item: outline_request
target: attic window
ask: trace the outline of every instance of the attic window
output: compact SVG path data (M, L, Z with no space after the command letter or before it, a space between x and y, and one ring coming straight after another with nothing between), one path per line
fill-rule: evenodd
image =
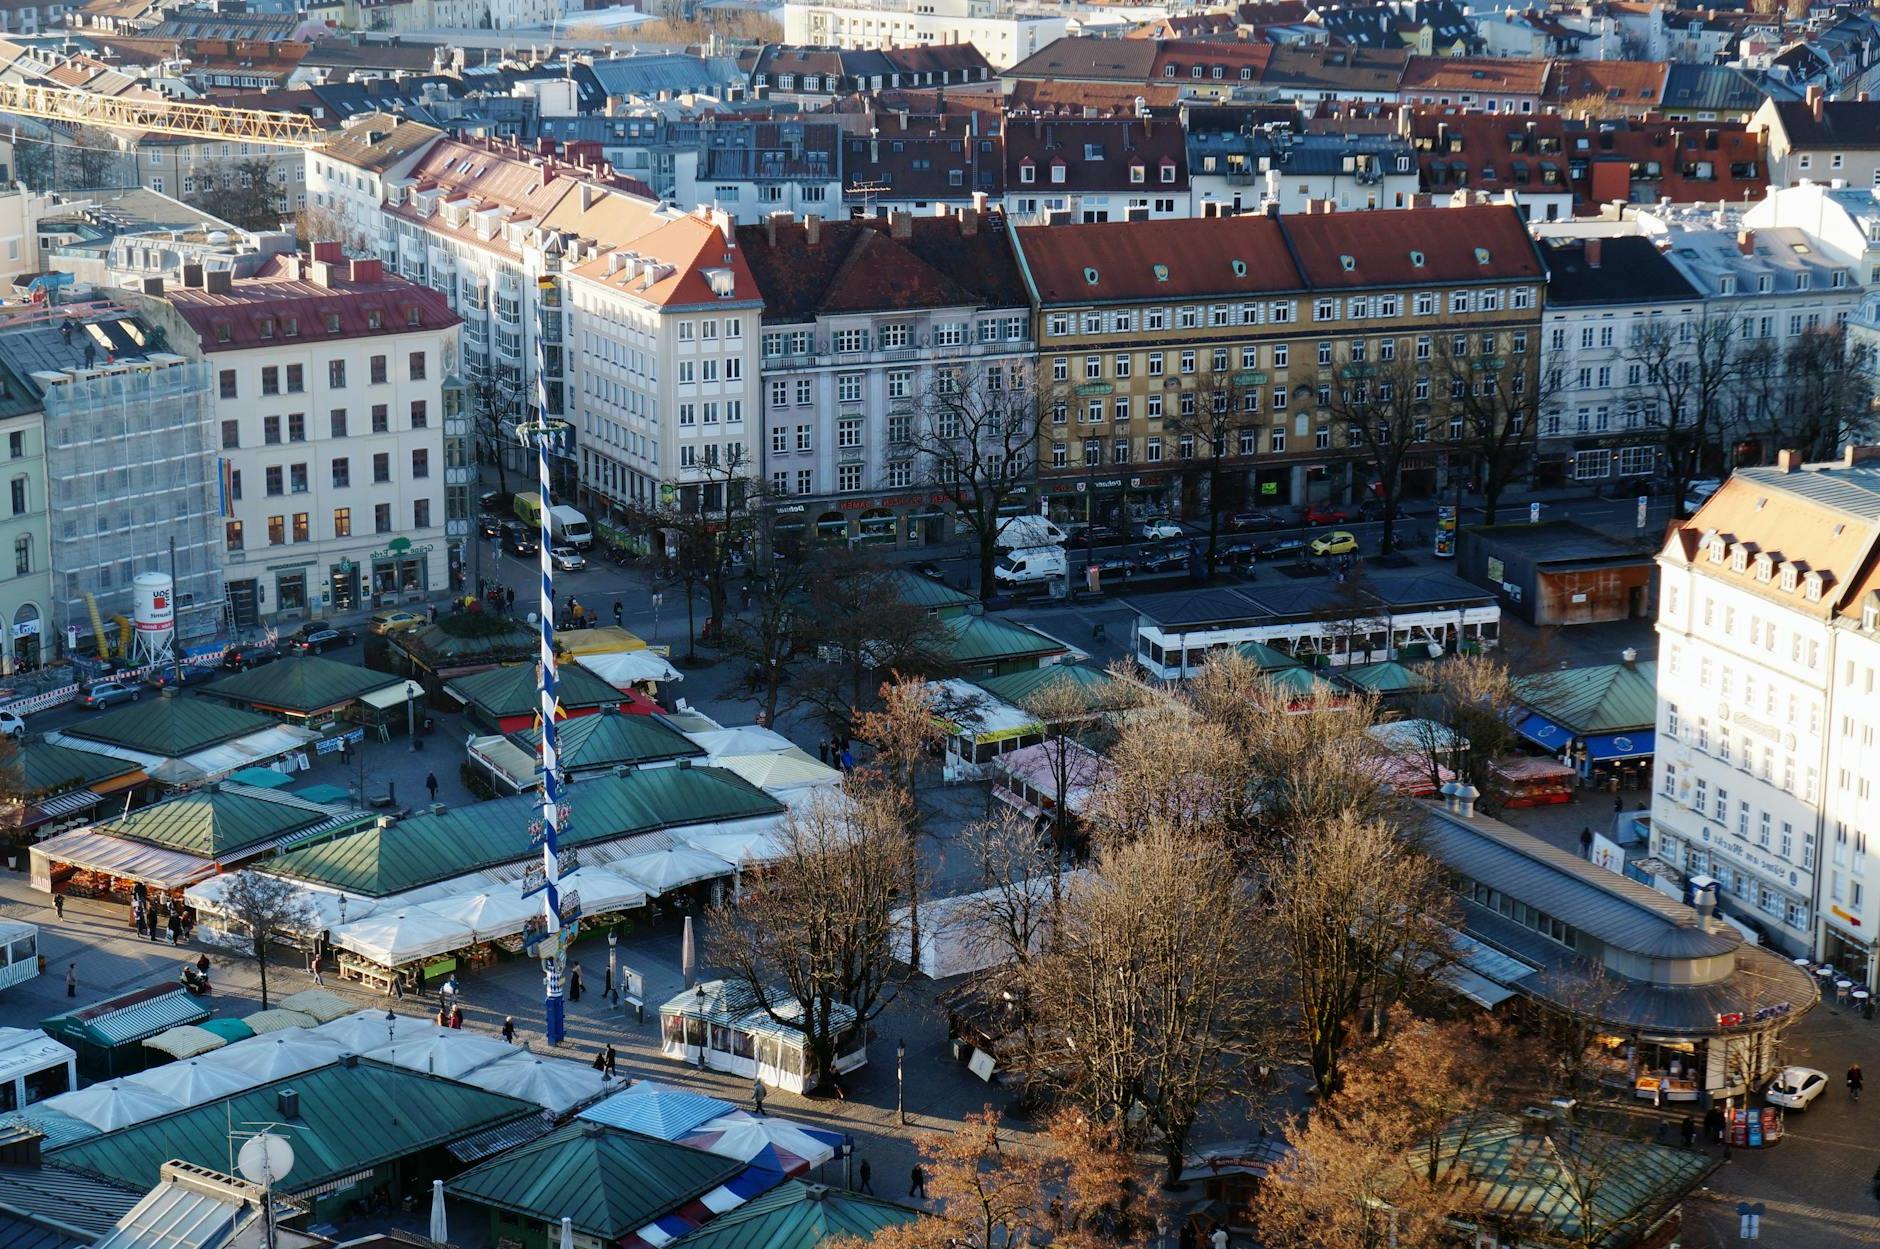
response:
M336 333L340 332L341 320L340 315L334 311L325 314L324 322L327 333Z
M1799 576L1799 570L1792 564L1787 564L1782 569L1778 583L1779 588L1785 592L1793 592L1797 587Z
M406 321L409 326L415 327L422 325L422 311L417 305L409 305L406 310Z
M1880 624L1880 607L1870 604L1863 607L1862 618L1862 628L1869 631L1874 631Z
M1341 269L1348 272L1355 270L1355 258L1347 254L1342 254L1340 258Z
M1721 536L1713 533L1705 544L1710 562L1717 564L1722 564L1724 558L1725 544Z
M1820 572L1810 571L1804 580L1804 594L1806 599L1811 602L1819 601L1823 594L1825 583L1825 578Z
M1230 261L1231 270L1236 277L1244 277L1247 273L1247 267L1245 262L1239 259L1234 259Z
M1483 266L1487 266L1491 260L1491 255L1489 249L1478 247L1474 249L1474 254L1477 264Z
M1165 283L1168 279L1168 267L1164 264L1157 264L1153 265L1153 271L1156 281Z
M1099 273L1094 267L1085 267L1083 271L1084 277L1088 285L1097 285L1099 280Z
M367 320L368 328L372 330L377 330L382 328L383 319L381 310L374 308L367 311Z
M1415 267L1420 268L1425 267L1426 261L1426 257L1424 253L1419 250L1412 250L1409 254L1411 263Z
M1739 543L1732 546L1730 554L1730 567L1732 571L1740 573L1746 571L1748 566L1748 548L1743 544Z
M274 338L275 323L272 318L261 318L258 322L258 336L263 340Z
M282 321L283 336L289 338L298 337L298 317L284 317Z
M1754 572L1756 579L1760 582L1768 582L1771 578L1774 566L1772 557L1766 553L1756 555Z

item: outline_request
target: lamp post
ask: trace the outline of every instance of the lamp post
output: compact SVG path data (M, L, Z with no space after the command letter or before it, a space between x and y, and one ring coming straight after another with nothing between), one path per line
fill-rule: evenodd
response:
M905 1125L907 1120L904 1104L904 1061L906 1053L906 1047L904 1039L897 1040L896 1055L897 1107L897 1117L900 1124Z
M385 1019L387 1025L388 1039L388 1045L395 1041L395 1032L397 1017L395 1013L388 1008Z
M615 979L618 937L617 927L610 927L607 934L608 954L607 976L603 994L610 995L617 1006L619 998L618 987Z
M415 683L408 678L405 687L408 727L408 752L416 752L419 748L415 719Z

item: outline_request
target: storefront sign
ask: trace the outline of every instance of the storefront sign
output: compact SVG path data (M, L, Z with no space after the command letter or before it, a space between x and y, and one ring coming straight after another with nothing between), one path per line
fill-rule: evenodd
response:
M38 619L12 624L12 637L16 639L40 635L40 623Z
M1837 906L1830 905L1830 910L1833 915L1854 927L1859 927L1861 923L1860 919L1846 912Z
M1264 385L1268 380L1268 376L1265 372L1257 371L1243 371L1232 374L1232 382L1237 385Z
M1112 384L1107 382L1093 382L1078 385L1075 389L1075 394L1080 397L1104 396L1113 393L1114 388Z
M1789 1015L1793 1009L1792 1003L1782 1002L1763 1007L1751 1012L1726 1012L1716 1015L1717 1025L1721 1028L1741 1027L1766 1022Z

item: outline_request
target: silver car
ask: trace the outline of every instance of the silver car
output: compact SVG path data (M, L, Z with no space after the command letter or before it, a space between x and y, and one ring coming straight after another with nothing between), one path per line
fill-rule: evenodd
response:
M550 551L551 560L555 568L559 571L569 572L581 570L586 567L586 560L580 553L568 546L553 546Z

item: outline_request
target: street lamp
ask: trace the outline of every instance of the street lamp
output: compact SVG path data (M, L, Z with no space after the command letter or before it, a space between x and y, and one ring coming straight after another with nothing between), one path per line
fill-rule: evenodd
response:
M415 717L415 683L407 679L405 690L406 697L409 743L408 750L415 753L419 748Z
M904 1061L906 1053L905 1039L899 1039L896 1045L897 1116L900 1124L905 1125L907 1121L904 1103Z
M385 1017L388 1033L388 1045L395 1041L395 1032L397 1017L395 1013L389 1008ZM399 974L394 971L394 975Z
M606 983L604 987L604 996L611 995L616 1005L618 1004L618 991L615 983L618 936L617 927L610 927L607 934L608 958Z

